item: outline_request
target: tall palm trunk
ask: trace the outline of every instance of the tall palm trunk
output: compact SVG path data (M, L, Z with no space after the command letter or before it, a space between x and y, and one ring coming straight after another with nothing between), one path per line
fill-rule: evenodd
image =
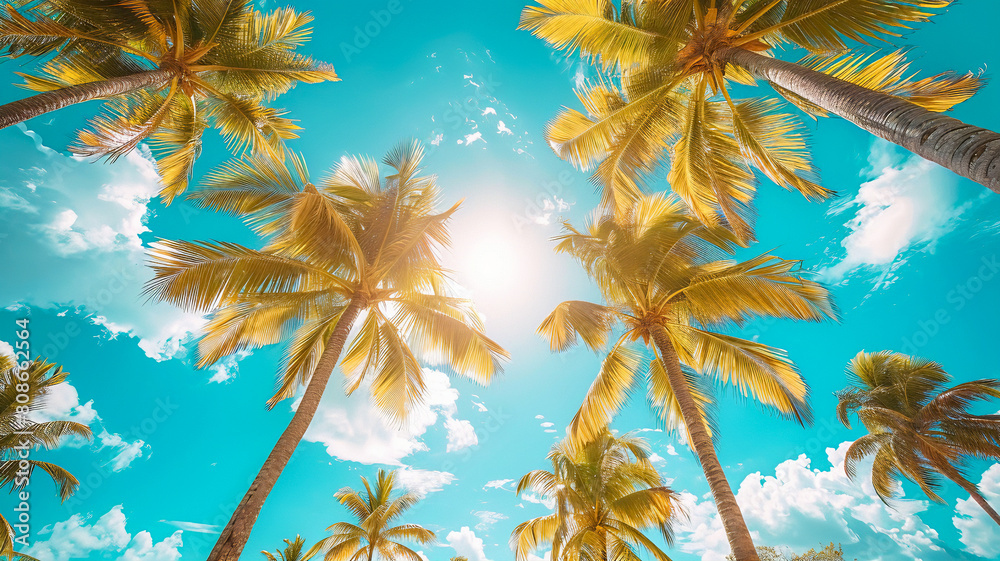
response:
M668 380L679 405L686 428L709 485L732 551L736 561L759 561L751 536L743 518L741 511L716 455L713 444L701 416L682 370L679 358L663 326L655 326L652 330L654 341L661 354Z
M164 86L178 74L176 69L160 68L154 70L67 87L52 91L40 93L30 97L9 103L0 106L0 129L19 123L31 118L81 102L122 94L153 86Z
M926 159L941 165L996 192L1000 192L1000 134L968 124L940 113L930 111L903 99L871 90L798 65L737 48L729 48L718 52L718 59L742 67L758 79L765 80L790 91L884 139L901 146Z
M344 311L327 343L301 401L291 421L278 440L243 499L237 507L229 522L221 534L207 561L237 561L247 541L264 503L297 446L303 437L318 408L322 396L352 327L360 312L367 304L356 296Z

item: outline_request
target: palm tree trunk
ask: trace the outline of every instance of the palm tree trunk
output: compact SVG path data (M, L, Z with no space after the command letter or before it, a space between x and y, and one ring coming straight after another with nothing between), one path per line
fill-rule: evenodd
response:
M741 511L715 452L713 444L698 410L694 399L682 370L679 358L663 326L654 326L652 330L653 339L660 352L670 385L678 402L692 444L704 472L709 485L733 555L736 561L759 561L753 541L742 515Z
M940 113L930 111L903 99L868 89L802 66L737 48L719 50L718 59L740 66L759 79L768 81L790 91L884 139L903 147L928 160L941 165L996 192L1000 192L1000 134L968 124Z
M327 343L301 401L291 421L278 440L243 499L237 507L229 522L221 534L207 561L238 561L265 501L303 436L315 414L330 377L337 363L350 331L360 312L366 305L362 299L355 297L344 311Z
M177 75L176 69L159 68L159 69L93 82L67 87L52 91L40 93L30 97L9 103L0 106L0 129L19 123L31 118L81 102L118 95L153 86L164 86Z

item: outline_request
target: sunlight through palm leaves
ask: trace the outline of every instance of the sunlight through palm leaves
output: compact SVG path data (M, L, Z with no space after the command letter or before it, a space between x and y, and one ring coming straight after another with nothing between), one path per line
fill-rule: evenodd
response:
M500 372L508 353L485 335L483 323L470 301L450 295L450 279L438 260L440 251L450 243L447 222L459 205L437 213L439 193L435 177L421 175L422 148L416 141L398 145L383 160L395 172L383 178L375 160L345 156L331 174L314 186L300 157L291 156L285 162L255 157L226 164L208 176L203 187L190 196L200 206L240 216L267 241L261 251L226 242L160 241L153 245L151 258L155 276L148 286L148 294L195 312L212 312L199 345L199 366L206 367L235 352L288 341L285 364L269 407L294 396L303 384L307 386L292 420L222 535L210 559L236 559L266 498L316 412L325 387L343 349L347 349L342 362L348 396L367 382L375 406L394 426L401 426L412 410L424 401L426 389L419 357L447 364L457 373L485 386ZM349 345L349 334L356 323L357 329Z

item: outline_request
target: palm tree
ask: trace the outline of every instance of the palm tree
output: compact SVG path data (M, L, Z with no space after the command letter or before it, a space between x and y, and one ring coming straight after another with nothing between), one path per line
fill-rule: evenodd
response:
M220 130L230 149L281 158L283 139L294 138L297 127L283 112L264 105L300 82L313 83L338 79L331 66L294 52L309 39L311 16L284 7L265 14L255 9L251 0L232 0L93 2L78 0L40 0L0 9L0 57L45 57L36 75L23 74L26 88L42 93L0 106L0 129L85 100L106 99L105 113L90 121L93 130L81 132L71 150L80 155L116 158L132 150L143 140L149 139L163 182L162 196L166 204L186 189L193 165L201 151L202 131L210 125Z
M53 481L63 502L79 488L79 481L70 473L60 466L31 458L32 450L40 447L50 449L57 447L64 437L81 437L89 440L93 437L90 428L80 423L69 421L55 421L35 422L30 416L44 407L46 399L52 387L64 382L67 375L62 369L40 359L16 363L13 357L0 354L0 488L9 487L12 494L22 491L28 483L35 469L42 469ZM0 514L0 555L12 560L35 561L30 556L14 551L14 530L9 522Z
M946 73L918 80L903 52L877 53L861 49L866 40L890 38L948 6L950 0L622 0L620 7L610 0L538 0L539 5L524 8L519 28L530 30L556 48L598 62L606 73L618 69L618 79L603 78L579 89L578 95L587 113L565 108L547 128L548 139L559 156L584 169L596 167L596 179L604 186L603 205L622 214L642 189L644 180L666 161L670 160L669 184L707 225L725 223L746 243L752 240L751 206L755 190L753 167L784 188L797 190L810 199L824 199L832 193L817 184L817 174L807 150L807 132L803 123L777 96L733 100L729 83L756 85L756 79L770 84L776 93L814 118L832 113L996 191L1000 191L1000 135L940 114L972 96L982 84L976 76ZM770 56L773 48L787 43L810 52L796 64Z
M658 561L669 561L669 557L653 542L643 534L642 529L657 528L668 544L672 543L672 525L681 514L678 495L664 485L659 474L650 461L647 442L630 434L616 436L605 429L592 441L578 448L565 441L553 447L548 456L552 463L552 471L535 470L522 477L516 490L518 494L530 490L555 503L554 513L523 522L511 534L510 545L518 561L527 561L529 555L544 545L551 546L552 561L639 561L638 549L645 549Z
M883 502L896 494L901 476L915 482L928 497L937 502L944 502L935 491L941 486L935 474L941 474L963 488L999 526L1000 515L964 475L967 458L1000 459L1000 415L973 415L968 410L974 403L1000 398L1000 380L986 379L968 382L945 388L951 378L938 363L897 353L884 351L873 353L860 352L850 363L847 370L851 385L838 393L838 417L850 429L850 414L856 414L869 433L852 443L846 454L845 469L850 478L855 478L857 463L866 456L875 455L871 473L873 487Z
M538 331L549 339L552 350L562 351L576 344L578 336L593 351L604 351L615 323L621 323L626 330L609 349L597 377L570 425L568 439L582 443L598 437L640 382L639 370L645 364L645 383L649 400L669 430L686 429L687 437L703 468L734 554L740 560L757 560L751 538L713 447L710 409L713 399L708 384L712 381L733 386L743 397L749 396L783 416L805 424L811 420L806 384L784 351L716 331L720 327L743 324L757 316L819 321L836 315L825 288L803 277L798 263L765 254L741 262L725 259L736 246L735 237L725 229L707 227L685 211L684 204L673 196L643 195L625 218L596 215L583 233L566 224L556 250L576 258L597 283L605 302L564 301L543 322ZM640 341L654 353L648 362L631 344Z
M209 174L204 187L191 195L203 207L242 216L267 241L261 251L226 242L161 241L153 245L151 258L154 275L147 288L152 296L194 311L212 313L198 348L201 368L240 350L256 348L290 339L276 393L268 406L295 395L301 385L308 384L294 415L216 544L209 561L236 560L268 495L317 410L323 392L355 325L359 327L342 361L348 396L369 380L374 405L391 421L400 425L412 409L424 400L425 386L418 353L449 365L458 373L485 385L500 371L508 353L484 334L484 325L469 301L448 295L449 280L438 259L439 251L449 243L448 220L458 205L438 214L434 211L440 194L434 176L420 176L423 151L418 142L400 144L382 160L396 172L382 179L375 160L346 156L318 187L310 182L304 161L293 155L284 162L255 157L230 163Z
M287 539L283 540L286 545L283 550L276 550L277 556L268 551L264 550L260 551L268 561L298 561L308 561L315 555L310 552L303 552L305 541L300 535L296 535L295 541L291 541Z
M309 554L324 553L326 561L421 561L421 555L399 542L407 541L425 545L432 544L436 539L435 533L416 524L390 525L418 502L420 497L410 492L392 497L396 481L396 472L379 469L374 487L365 476L361 478L365 489L363 493L345 486L334 495L357 519L357 524L346 522L335 523L326 529L334 534L322 540L312 547Z

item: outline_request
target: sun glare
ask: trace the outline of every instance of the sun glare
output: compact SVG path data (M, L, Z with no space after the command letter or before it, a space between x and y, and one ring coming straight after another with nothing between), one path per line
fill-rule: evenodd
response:
M456 256L458 260L455 273L462 285L478 297L496 293L505 293L514 287L520 274L524 273L520 262L524 255L519 255L512 239L502 237L498 235L485 235L461 245L461 254Z

